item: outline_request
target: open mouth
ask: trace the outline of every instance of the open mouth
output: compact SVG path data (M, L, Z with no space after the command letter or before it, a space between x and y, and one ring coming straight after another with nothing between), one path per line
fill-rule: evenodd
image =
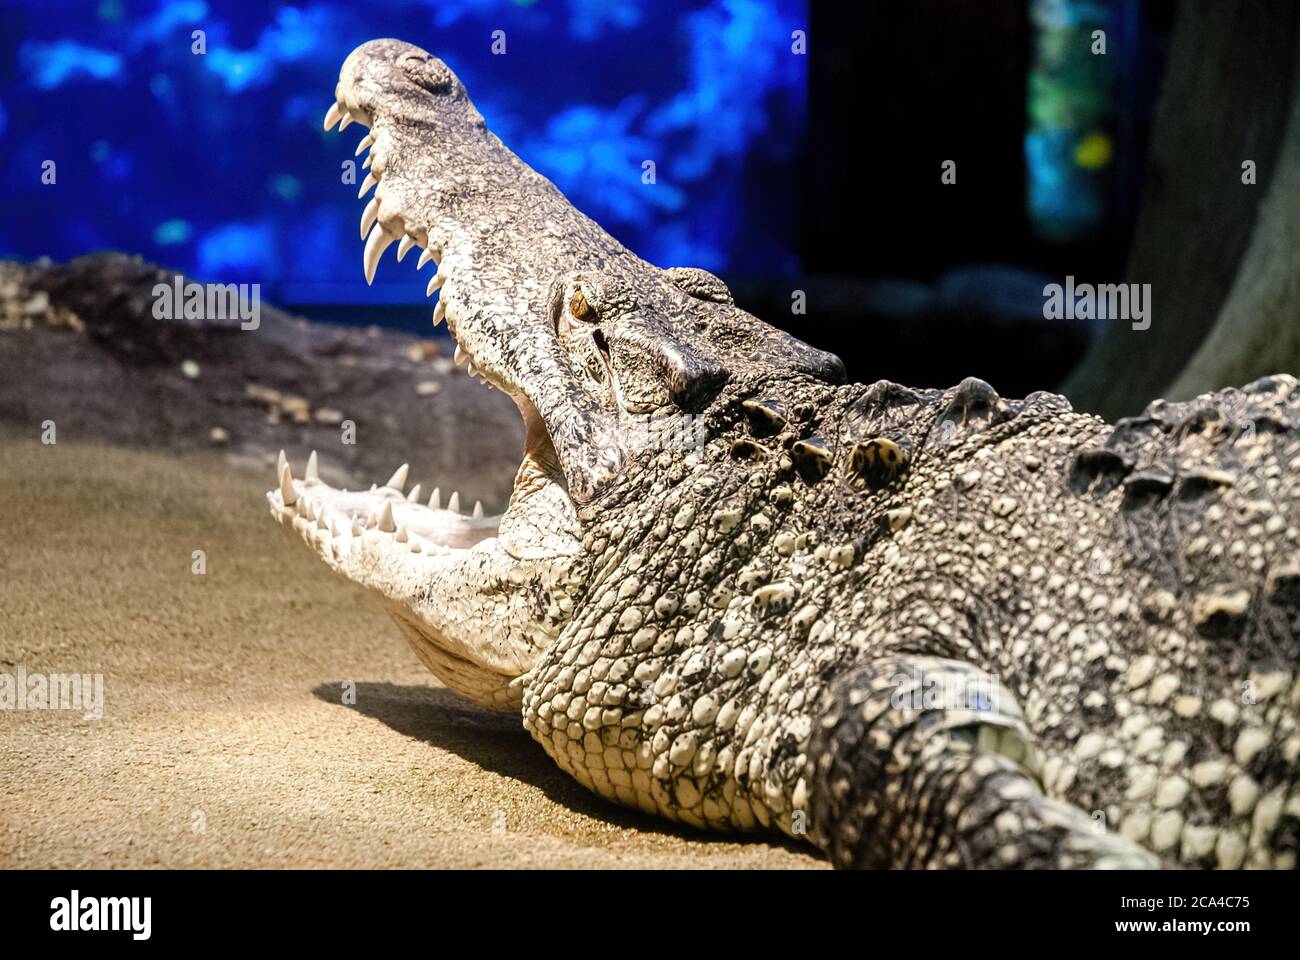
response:
M444 493L435 487L423 502L421 483L405 490L408 468L404 463L383 486L373 485L368 492L338 490L319 480L316 455L313 450L302 479L295 479L282 453L279 465L279 489L270 495L281 523L290 522L308 541L318 545L322 539L333 540L335 553L346 546L347 538L364 536L368 530L389 536L413 553L426 552L435 556L481 544L498 533L501 517L485 517L480 502L467 514L462 512L458 492L451 492L444 503Z
M517 560L537 558L541 545L510 536L497 541L507 517L520 513L526 501L544 492L564 493L564 478L540 416L530 410L524 413L526 434L524 454L505 513L487 517L480 502L467 509L457 491L446 492L435 486L426 493L422 483L408 487L408 465L403 463L385 483L360 492L334 488L319 478L316 451L312 452L301 478L295 478L282 451L277 468L279 487L267 495L279 523L290 525L324 556L342 560L351 539L371 535L387 537L413 554L423 553L431 558L450 557L471 549L501 549ZM520 405L532 408L526 399L519 397Z
M453 564L470 551L501 551L516 561L574 552L572 543L537 529L529 515L538 501L553 515L559 501L570 507L565 478L544 420L524 392L475 361L458 334L456 310L447 294L447 284L454 283L453 266L442 257L452 238L431 237L428 231L408 223L396 201L387 203L377 188L362 213L363 265L367 282L372 282L381 256L394 243L399 263L417 246L421 252L414 265L418 271L433 261L437 268L427 287L426 296L442 291L432 316L435 328L445 322L455 345L454 362L487 387L503 390L516 404L525 423L525 445L508 506L501 516L485 516L481 503L462 504L458 493L419 483L408 488L408 466L404 464L384 483L363 491L338 490L321 481L314 451L301 478L295 478L282 453L277 469L278 487L267 494L274 514L281 525L291 525L326 561L342 562L356 540L387 537L390 547L398 546L435 564ZM363 166L369 171L358 195L362 199L381 183L383 162L373 131L362 138L355 155L371 150ZM326 116L324 129L369 121L336 102Z

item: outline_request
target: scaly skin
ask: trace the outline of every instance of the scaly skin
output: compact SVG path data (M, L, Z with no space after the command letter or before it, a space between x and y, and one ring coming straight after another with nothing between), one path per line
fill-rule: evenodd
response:
M498 535L460 552L443 546L476 541L469 521L404 500L404 475L372 494L345 495L284 469L271 513L300 531L335 569L379 592L422 657L447 683L497 708L521 709L525 726L562 768L606 798L704 828L780 830L815 843L839 866L1294 866L1300 835L1296 663L1300 603L1300 389L1283 375L1181 404L1157 404L1112 428L1046 392L1009 402L974 378L946 391L843 383L841 364L735 309L722 282L701 271L661 271L627 253L486 132L446 65L398 41L373 41L351 54L339 80L338 108L374 128L380 228L435 251L447 276L442 312L480 374L516 399L530 431L523 467ZM699 448L629 441L629 416L648 412L698 416Z

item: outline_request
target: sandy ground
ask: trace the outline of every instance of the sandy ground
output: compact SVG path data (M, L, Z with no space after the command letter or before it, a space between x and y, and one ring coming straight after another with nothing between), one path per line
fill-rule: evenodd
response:
M281 532L266 515L263 478L231 469L217 454L180 459L113 448L0 440L0 671L103 673L104 717L97 720L58 710L0 710L0 867L756 867L822 867L796 846L706 835L611 806L562 774L512 718L486 713L437 685L376 605ZM191 573L193 550L206 551L207 574ZM342 703L344 682L356 683L356 706Z

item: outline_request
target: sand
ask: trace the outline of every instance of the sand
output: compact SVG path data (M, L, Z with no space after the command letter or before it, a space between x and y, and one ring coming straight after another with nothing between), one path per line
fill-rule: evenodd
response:
M561 773L513 717L484 712L437 685L370 597L335 575L269 520L262 494L270 478L234 469L220 454L176 456L62 442L52 446L6 437L0 447L0 672L103 674L103 719L63 710L0 710L0 867L527 867L776 868L825 866L796 845L705 834L610 805ZM194 550L205 552L206 574L192 573ZM344 683L356 684L356 705L343 704Z

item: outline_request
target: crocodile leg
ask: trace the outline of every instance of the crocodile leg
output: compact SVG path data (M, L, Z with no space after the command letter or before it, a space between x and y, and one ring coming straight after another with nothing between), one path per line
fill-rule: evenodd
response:
M992 676L967 663L939 658L902 655L882 658L852 669L831 685L827 710L809 752L808 791L809 837L841 867L901 868L1085 868L1158 866L1154 857L1107 830L1079 809L1044 794L1037 777L1035 751L1015 700Z

